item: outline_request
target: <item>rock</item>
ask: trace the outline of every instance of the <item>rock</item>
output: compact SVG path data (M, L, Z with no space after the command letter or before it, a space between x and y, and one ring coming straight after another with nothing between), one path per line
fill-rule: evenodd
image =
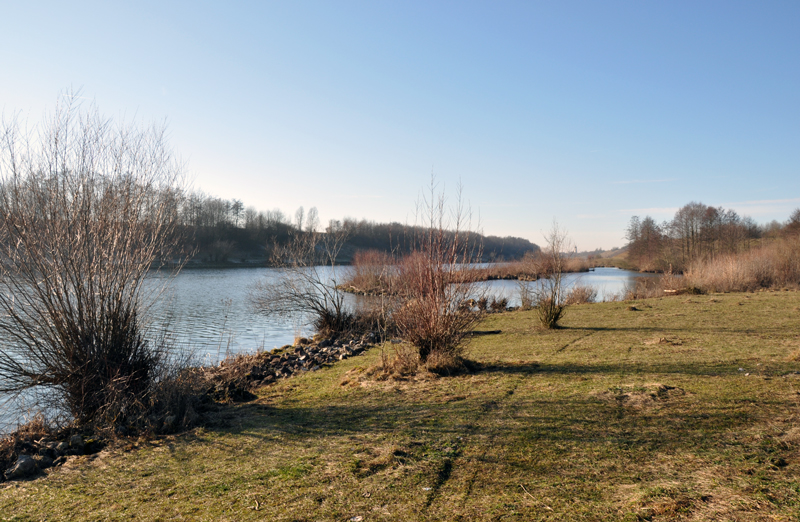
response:
M76 450L82 452L84 448L84 443L83 439L81 435L76 434L70 437L69 445L71 449Z
M46 455L41 455L39 456L33 457L37 467L41 470L43 470L53 466L54 459Z
M176 422L177 419L175 415L169 415L164 418L162 429L166 432L170 432L174 431Z
M45 447L41 447L38 452L38 455L44 457L48 457L52 460L58 457L58 452L52 447L47 446Z
M20 455L17 460L14 466L5 472L5 478L8 480L12 480L24 478L33 475L36 471L37 468L34 459L27 455Z
M55 450L62 454L66 452L69 448L69 443L63 441L59 443L58 443Z
M60 466L64 464L67 460L67 456L61 456L54 460L53 465L54 466Z
M311 371L316 371L320 369L321 367L318 365L316 365L311 368Z
M96 439L89 439L85 441L84 454L88 455L96 453L102 450L106 445L104 441Z
M331 346L332 344L331 340L330 339L326 339L322 341L321 341L318 346L321 348L326 348Z

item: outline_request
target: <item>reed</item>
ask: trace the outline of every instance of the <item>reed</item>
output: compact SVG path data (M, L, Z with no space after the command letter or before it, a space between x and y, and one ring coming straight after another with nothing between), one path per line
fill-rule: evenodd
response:
M691 264L685 274L686 285L692 286L715 292L752 291L762 288L773 288L796 287L800 284L800 237L779 239L744 253L723 255L709 260L697 261Z

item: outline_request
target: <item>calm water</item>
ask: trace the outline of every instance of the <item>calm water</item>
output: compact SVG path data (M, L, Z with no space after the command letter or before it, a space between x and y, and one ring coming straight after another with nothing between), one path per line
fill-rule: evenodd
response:
M196 269L184 271L171 282L168 290L162 297L156 313L161 322L169 323L178 341L183 345L191 348L210 362L215 362L225 357L226 352L235 353L251 351L260 348L269 349L291 343L296 335L309 335L313 332L304 321L265 317L252 311L248 301L248 292L251 285L260 279L275 277L277 270L268 268L244 268L240 269ZM566 286L577 284L591 285L598 290L598 300L604 300L621 293L632 280L645 274L610 268L599 268L591 272L565 275L564 281ZM484 283L491 294L507 297L512 306L519 305L519 287L517 281L498 280ZM356 298L348 296L349 301L352 305Z
M635 279L643 277L653 277L658 275L635 272L613 268L598 268L589 272L565 274L563 278L564 285L568 289L577 284L591 286L597 290L597 301L613 300L615 296L619 296L624 293L628 285L632 285ZM508 298L510 306L519 306L520 302L519 291L519 282L514 280L496 280L485 283L490 293L497 296ZM537 285L537 281L530 284Z
M301 319L268 318L256 313L250 307L248 293L252 284L261 279L276 277L277 270L268 268L242 268L238 269L198 269L186 270L169 282L167 288L160 296L152 311L155 319L153 326L157 331L167 325L179 347L192 351L200 361L206 364L214 364L228 355L260 349L270 349L291 343L296 335L311 335L312 329ZM611 268L599 268L591 272L566 275L564 280L567 287L576 284L593 285L598 291L598 300L603 300L624 292L626 285L644 274ZM516 281L499 280L483 283L491 294L508 298L511 306L519 305L519 287ZM14 425L23 415L23 406L0 402L0 434L10 425ZM149 284L156 286L165 281L154 278ZM357 297L347 296L351 305L355 304Z

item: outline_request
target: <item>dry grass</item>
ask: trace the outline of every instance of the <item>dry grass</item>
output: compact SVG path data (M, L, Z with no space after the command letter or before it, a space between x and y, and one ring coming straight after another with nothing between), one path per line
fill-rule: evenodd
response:
M713 292L752 291L762 288L797 288L800 283L800 238L795 237L777 240L741 254L719 256L709 261L698 262L691 265L686 273L687 284Z
M573 520L666 522L676 520L793 521L800 509L800 362L788 359L798 348L800 292L762 292L754 294L696 295L573 307L559 330L540 330L533 311L488 315L479 328L503 333L473 338L468 354L481 368L444 379L428 372L401 379L361 378L380 361L381 349L260 389L257 401L222 409L215 424L183 435L132 444L130 451L77 460L71 468L53 470L45 480L8 483L0 491L0 516L13 520L325 520Z

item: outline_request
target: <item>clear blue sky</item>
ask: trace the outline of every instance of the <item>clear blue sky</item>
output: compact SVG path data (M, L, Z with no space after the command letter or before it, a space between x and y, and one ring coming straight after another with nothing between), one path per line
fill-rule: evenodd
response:
M693 200L734 209L759 221L784 220L800 203L800 2L692 1L682 2L327 1L245 2L3 2L0 17L0 110L38 121L65 89L80 88L107 116L167 121L172 144L186 161L195 189L264 209L279 208L290 214L299 206L317 207L322 221L346 216L382 221L414 221L414 203L433 172L451 193L459 181L486 234L521 236L539 243L555 217L581 250L623 245L624 228L633 213L668 219L677 208Z

